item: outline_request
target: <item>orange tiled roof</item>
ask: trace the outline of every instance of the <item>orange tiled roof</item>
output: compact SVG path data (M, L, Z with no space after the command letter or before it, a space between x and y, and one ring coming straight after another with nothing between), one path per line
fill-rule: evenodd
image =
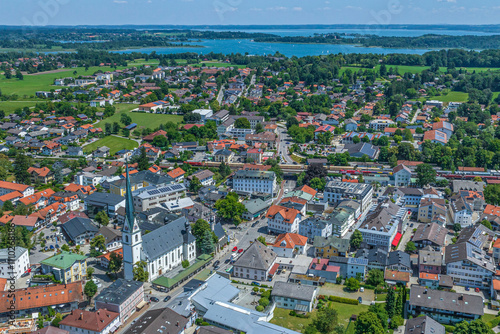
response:
M266 217L269 218L273 219L277 214L279 214L283 217L285 222L288 223L293 223L293 222L298 214L300 214L300 211L296 210L296 209L284 207L277 205L272 205L268 210Z
M168 173L166 174L175 179L176 178L181 176L185 174L185 171L181 168L179 167L173 170L168 172Z
M29 205L37 202L41 197L50 198L55 192L51 189L49 188L42 191L40 191L32 195L24 197L19 200L20 202L26 205Z
M15 183L4 181L0 181L0 188L13 190L14 191L16 190L20 192L24 192L24 191L31 186L27 185L26 185Z
M120 248L102 255L98 256L98 258L106 258L109 262L110 258L110 256L113 252L114 253L121 255L123 258L123 248Z
M294 233L286 233L284 234L280 234L276 239L274 245L273 243L273 247L278 247L283 248L282 243L283 242L287 243L286 244L284 248L294 249L297 246L305 246L307 243L307 237Z
M306 185L303 185L300 189L300 190L309 194L314 197L317 193L317 191L310 187Z
M434 280L439 280L439 276L437 274L425 273L423 272L419 274L419 278L421 279Z
M12 200L16 198L22 198L23 196L23 194L18 191L14 191L7 194L0 196L0 201L3 202L10 200Z
M60 325L64 325L83 329L82 332L87 331L100 333L114 321L118 316L119 318L119 313L112 312L105 309L100 309L94 312L78 309L74 310L60 322Z
M28 169L28 173L32 174L31 173L33 172L37 174L39 176L45 177L46 176L50 173L50 169L46 167L41 168L31 167Z

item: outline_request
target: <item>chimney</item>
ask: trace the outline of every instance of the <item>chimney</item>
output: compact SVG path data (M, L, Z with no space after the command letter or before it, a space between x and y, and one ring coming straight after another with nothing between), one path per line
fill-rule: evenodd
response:
M179 327L179 321L177 321L176 324L177 327Z
M79 320L83 320L83 313L84 312L80 313Z

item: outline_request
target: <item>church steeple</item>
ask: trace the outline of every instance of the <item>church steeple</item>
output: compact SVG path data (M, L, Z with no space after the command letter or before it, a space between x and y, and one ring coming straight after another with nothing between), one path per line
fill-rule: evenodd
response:
M128 161L126 164L126 190L125 209L126 211L125 224L127 224L130 231L132 231L134 226L134 209L130 181L129 172Z

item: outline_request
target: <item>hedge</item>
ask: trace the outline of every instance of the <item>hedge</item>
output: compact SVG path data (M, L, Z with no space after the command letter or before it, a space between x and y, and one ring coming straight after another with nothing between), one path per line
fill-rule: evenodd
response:
M444 325L445 329L447 333L453 333L455 329L455 327L451 325Z
M493 328L499 325L500 323L500 317L497 317L493 319L486 324L491 328Z
M330 296L327 298L331 301L337 302L340 303L356 305L359 305L359 301L357 299L353 299L341 297L335 296Z

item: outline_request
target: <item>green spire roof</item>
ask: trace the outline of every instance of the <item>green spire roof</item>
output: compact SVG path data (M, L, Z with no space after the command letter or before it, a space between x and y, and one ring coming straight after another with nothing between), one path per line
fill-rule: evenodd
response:
M132 193L130 183L129 172L128 161L126 164L126 200L125 204L126 216L126 220L125 224L128 224L130 232L131 231L133 230L134 220L134 214L133 210L134 210L133 204Z

